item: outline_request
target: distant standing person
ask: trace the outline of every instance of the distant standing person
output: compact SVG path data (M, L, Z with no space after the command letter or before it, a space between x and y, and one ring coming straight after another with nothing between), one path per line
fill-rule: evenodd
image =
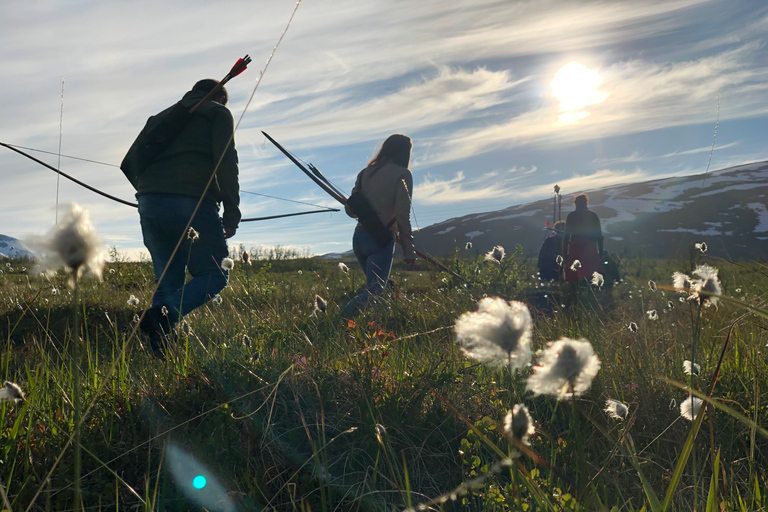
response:
M575 210L567 215L563 243L565 256L563 266L566 281L578 281L584 279L591 280L594 272L603 273L603 266L601 256L603 249L603 236L599 217L595 213L588 209L588 195L579 193L574 200ZM577 259L581 265L573 265Z
M358 223L353 234L353 250L366 276L366 285L364 290L347 304L341 313L341 318L351 318L375 296L382 295L391 270L396 238L403 247L406 264L412 267L416 258L410 221L410 213L413 185L413 180L409 165L412 147L412 140L405 135L395 134L387 138L376 155L358 175L350 199L360 192L382 224L390 232L378 237L363 225L362 218ZM348 204L346 208L347 215L354 218L358 217Z
M151 255L157 288L152 300L152 307L146 311L140 327L148 336L156 356L164 357L166 337L183 317L215 296L228 284L228 270L221 267L222 260L229 255L225 239L234 236L240 221L239 198L238 159L233 137L234 129L233 117L227 107L228 93L223 87L215 96L199 106L164 150L143 168L137 166L141 134L120 166L136 190L143 240ZM198 82L181 99L181 105L189 111L219 84L217 80L206 79ZM171 107L149 118L142 134L168 117ZM201 196L203 200L193 219L193 213ZM174 256L173 251L180 238L183 242ZM183 231L192 217L191 231ZM185 283L187 269L193 278ZM221 203L224 209L222 219L218 214ZM210 188L204 189L215 172Z
M540 250L538 258L538 264L539 276L542 281L560 281L562 270L562 259L559 264L557 257L562 255L564 230L566 225L565 221L557 221L553 227L553 234L546 238Z

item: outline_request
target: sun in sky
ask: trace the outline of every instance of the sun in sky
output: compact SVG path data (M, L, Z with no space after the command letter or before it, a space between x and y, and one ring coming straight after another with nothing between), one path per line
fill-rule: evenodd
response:
M603 79L597 71L589 69L577 62L571 62L560 69L555 75L551 83L554 95L559 100L561 114L559 119L560 123L572 123L589 115L584 108L590 105L599 103L605 100L607 96L606 92L597 90Z

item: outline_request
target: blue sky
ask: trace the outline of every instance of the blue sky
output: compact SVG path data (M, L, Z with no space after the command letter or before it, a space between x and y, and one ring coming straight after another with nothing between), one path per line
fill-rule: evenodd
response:
M293 11L294 1L114 1L5 2L0 9L0 71L0 141L54 152L58 151L62 77L65 81L61 153L117 165L148 117L175 102L200 78L223 76L236 59L249 52L255 62L229 85L231 111L240 124L236 135L243 190L318 204L334 203L261 136L263 129L304 160L315 164L341 188L349 192L356 174L389 134L399 132L413 137L414 225L423 227L449 218L547 198L557 182L566 194L620 183L704 172L707 166L719 108L719 122L711 170L768 158L768 5L763 1L684 0L580 2L337 0L304 0L247 110L246 105L264 64ZM53 222L57 175L1 147L0 172L4 190L0 211L0 233L21 238L48 230ZM249 247L284 245L315 254L350 250L354 221L338 212L242 224L231 244ZM61 180L59 202L77 201L87 208L104 242L134 256L142 246L137 212ZM117 168L62 158L61 170L113 194L130 200L134 191ZM243 193L242 210L245 217L295 212L307 207ZM57 156L34 154L55 167Z

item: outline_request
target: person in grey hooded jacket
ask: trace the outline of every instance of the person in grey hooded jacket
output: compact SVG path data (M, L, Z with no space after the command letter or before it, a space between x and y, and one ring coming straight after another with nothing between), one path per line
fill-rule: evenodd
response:
M410 266L414 264L416 257L410 220L410 214L413 186L413 179L409 166L412 147L412 140L405 135L395 134L387 138L376 155L358 175L352 193L360 191L365 197L383 224L389 228L392 235L390 241L383 246L358 222L353 235L353 251L366 275L366 288L348 303L342 311L341 318L351 318L374 297L382 294L390 275L396 239L403 248L406 263ZM346 211L351 218L356 216L348 207Z

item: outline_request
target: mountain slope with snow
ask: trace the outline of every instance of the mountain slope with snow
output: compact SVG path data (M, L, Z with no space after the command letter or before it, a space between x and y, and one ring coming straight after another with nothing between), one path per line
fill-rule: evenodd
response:
M687 255L693 243L706 242L711 256L735 259L765 258L768 252L768 160L734 167L710 173L613 186L588 192L591 208L601 219L607 250L625 255L663 258ZM503 245L508 251L521 244L526 254L537 254L542 242L550 233L544 229L547 221L552 224L553 200L549 199L490 212L455 218L423 229L417 233L417 243L437 255L446 255L458 248L463 251L467 242L473 242L473 252L481 253L490 250L495 245ZM562 219L573 209L572 201L575 194L582 191L562 191Z
M4 235L0 235L0 257L13 258L33 257L32 253L23 247L22 243L18 239Z

